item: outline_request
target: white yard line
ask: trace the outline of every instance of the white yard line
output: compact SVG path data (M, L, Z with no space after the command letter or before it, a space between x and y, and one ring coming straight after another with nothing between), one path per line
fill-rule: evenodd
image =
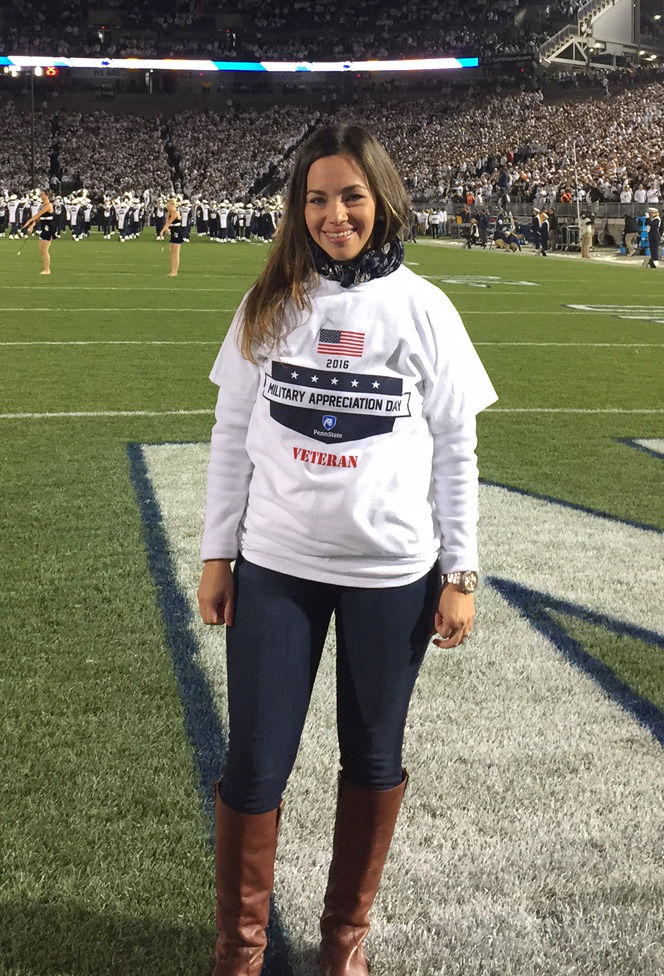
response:
M0 420L37 419L78 418L115 417L155 417L185 415L207 415L211 416L215 413L213 406L209 408L201 409L187 409L159 411L138 410L134 411L87 411L65 412L5 413L0 415Z
M599 311L588 309L568 309L561 309L539 310L536 312L537 316L557 316L570 317L572 314L575 318L579 314L590 314L597 315ZM459 314L463 316L468 315L485 315L489 316L502 315L518 315L523 314L523 310L464 310L459 309ZM640 309L645 315L650 311L661 315L661 306L641 306ZM606 311L602 310L599 314L604 314L613 318L625 317L620 315L616 312L607 309ZM631 319L638 319L636 314L629 317ZM651 321L644 318L643 321ZM505 293L501 290L500 294ZM616 306L617 310L621 307Z
M470 285L461 282L453 283L432 281L432 284L441 285L440 290L447 294L450 291L457 289L463 289L465 295L468 295L468 287L475 288L474 294L478 294L495 299L496 295L517 294L525 294L527 290L529 294L533 294L531 290L525 286L520 288L516 287L500 287L500 291L492 291L490 286L483 292L478 290L478 286ZM496 286L502 284L497 281ZM493 312L484 314L495 314Z
M180 346L193 345L219 345L219 340L23 340L19 341L0 341L0 346L4 347L23 346L76 346L99 345L172 345ZM553 347L626 348L664 348L664 343L612 343L590 342L506 341L474 341L474 346Z
M186 409L159 411L138 410L134 411L79 411L43 412L0 413L0 420L39 419L66 418L127 417L152 417L182 415L213 415L213 407L206 409ZM664 414L664 408L629 409L622 408L510 408L491 407L484 413L511 413L554 414L598 414L602 415L613 414L658 415Z
M664 348L664 343L618 343L584 342L512 341L474 341L472 345L479 346L507 346L562 347L580 347L603 348Z
M537 408L539 407L512 408L490 407L484 413L528 413L551 414L664 414L664 408L649 408L643 409L621 408Z
M148 307L103 307L99 306L91 307L38 307L31 306L27 307L4 307L3 312L65 312L69 313L80 312L93 312L97 313L108 312L150 312L167 313L198 312L214 313L235 311L235 308L192 308L179 306L171 307L152 306Z
M104 285L56 285L49 282L48 284L36 285L11 285L11 291L28 290L52 291L59 290L70 290L79 292L83 290L89 290L97 292L102 291L121 291L126 292L130 288L126 284L122 286ZM191 287L181 286L178 283L177 288L178 293L185 291L198 292L202 291L219 292L236 291L236 288ZM164 286L141 286L139 290L144 291L149 290L153 291L164 292ZM166 293L170 295L171 291Z
M517 310L513 309L507 310L500 310L496 311L487 309L485 310L464 310L458 309L460 315L464 316L469 315L484 315L488 316L501 315L519 315L523 314L523 310ZM538 316L543 315L566 316L568 312L561 310L545 310L536 312Z
M31 340L27 341L0 341L0 346L77 346L100 345L173 345L177 346L184 345L206 345L219 346L219 340L78 340L74 341L66 340Z

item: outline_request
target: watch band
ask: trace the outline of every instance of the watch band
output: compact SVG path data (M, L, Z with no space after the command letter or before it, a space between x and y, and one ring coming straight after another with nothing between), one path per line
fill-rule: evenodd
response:
M450 573L444 574L443 579L444 583L449 583L456 586L460 591L467 594L472 593L476 590L479 580L477 571L454 571Z

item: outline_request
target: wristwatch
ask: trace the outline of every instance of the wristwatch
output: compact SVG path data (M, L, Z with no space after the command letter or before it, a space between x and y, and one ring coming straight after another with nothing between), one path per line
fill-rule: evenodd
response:
M472 594L476 589L478 585L478 573L475 571L456 571L443 575L443 582L455 585L460 592L467 594Z

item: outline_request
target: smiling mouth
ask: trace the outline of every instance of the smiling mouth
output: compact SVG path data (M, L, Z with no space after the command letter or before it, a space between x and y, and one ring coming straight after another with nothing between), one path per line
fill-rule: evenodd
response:
M348 239L355 234L354 230L350 229L342 232L325 232L325 236L332 242L343 242Z

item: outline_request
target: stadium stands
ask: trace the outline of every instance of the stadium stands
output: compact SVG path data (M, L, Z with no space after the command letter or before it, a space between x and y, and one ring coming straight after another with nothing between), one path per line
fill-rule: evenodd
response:
M101 111L83 116L79 113L62 113L55 118L57 160L60 172L77 176L76 182L82 183L95 198L112 190L116 193L132 188L169 187L171 178L165 143L162 136L160 119L147 124L145 120L132 117L118 117Z
M225 21L211 6L195 0L171 0L167 3L102 5L109 20L100 23L93 4L82 4L80 0L55 0L44 13L44 6L30 0L18 7L5 0L0 5L3 25L0 29L0 47L7 53L58 54L121 57L138 55L161 57L185 56L210 58L249 57L261 60L386 57L418 57L444 54L511 53L535 49L546 35L515 23L519 0L456 2L442 5L431 0L418 0L409 6L408 24L404 26L402 5L366 0L356 3L327 0L281 0L268 6L255 0L236 0Z
M266 188L279 189L288 173L289 153L317 122L341 119L367 124L384 140L417 202L444 200L460 205L552 204L577 185L593 203L626 201L642 190L657 200L664 175L664 139L660 106L664 92L661 68L613 71L610 87L619 94L612 99L583 98L570 90L584 82L597 84L597 72L550 73L546 99L527 76L517 89L503 90L497 75L488 94L486 79L456 87L442 78L431 78L429 95L409 93L410 78L364 80L355 93L349 84L330 91L312 86L308 106L213 106L217 111L173 111L153 122L101 112L37 111L35 118L35 183L67 175L94 194L122 192L127 187L167 193L171 186L189 195L240 197ZM577 14L578 0L523 4L517 0L454 2L442 6L432 0L413 0L405 27L399 6L374 0L281 0L267 6L256 0L235 0L231 13L219 14L208 0L176 0L133 7L123 0L103 6L108 23L100 23L100 9L79 0L54 0L46 16L43 6L31 0L18 7L0 0L0 48L30 53L184 55L274 57L410 56L487 51L510 58L510 52L528 53L540 38ZM4 113L9 122L3 147L0 187L5 193L28 189L31 166L28 118L10 102Z
M527 202L542 206L559 202L565 190L577 184L592 203L623 202L658 201L664 175L663 80L627 90L611 100L593 98L547 104L540 93L508 93L489 96L450 88L444 97L399 102L367 101L320 110L294 106L236 111L181 113L169 121L121 117L99 111L85 116L75 113L37 114L38 173L41 182L48 174L48 154L52 152L54 173L70 173L93 193L117 193L129 187L167 192L172 185L190 196L241 196L259 191L270 182L272 191L281 187L288 173L289 155L315 124L336 120L364 123L379 135L396 161L414 199L420 202L446 200L461 206L472 195L473 205ZM10 193L27 187L26 117L9 108L11 123L3 150L6 157L0 176L0 188Z
M304 108L275 106L267 110L227 114L223 116L213 112L202 113L188 112L176 116L171 123L169 136L177 161L177 173L175 181L189 197L197 193L212 198L243 196L258 189L257 184L264 184L270 175L276 173L291 149L300 143L315 121L315 114Z
M3 123L6 127L7 136L0 145L0 191L17 192L31 187L31 156L32 146L30 117L27 113L18 111L11 101L2 106ZM35 182L41 186L47 186L49 179L49 152L52 138L50 121L46 113L38 110L35 114L34 123L35 136L34 140L35 154Z

